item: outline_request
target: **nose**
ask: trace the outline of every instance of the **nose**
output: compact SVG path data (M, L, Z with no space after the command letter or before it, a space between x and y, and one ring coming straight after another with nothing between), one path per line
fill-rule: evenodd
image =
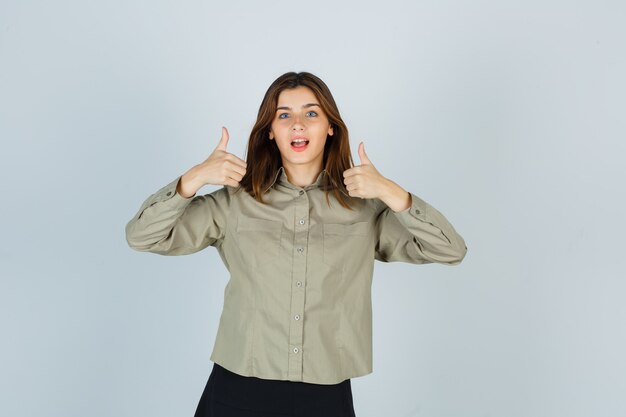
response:
M293 119L293 121L292 130L297 131L301 131L304 129L304 125L299 115L295 115Z

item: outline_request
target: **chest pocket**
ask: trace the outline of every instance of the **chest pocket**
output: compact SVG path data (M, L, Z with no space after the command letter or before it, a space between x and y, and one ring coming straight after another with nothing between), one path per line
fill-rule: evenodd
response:
M271 263L277 259L279 254L281 235L283 225L282 221L256 218L248 217L240 215L238 218L237 230L237 244L245 263L253 267L259 267Z
M323 262L328 265L337 269L342 270L349 261L352 253L368 243L365 238L368 234L369 226L369 222L359 222L351 224L327 223L323 224Z

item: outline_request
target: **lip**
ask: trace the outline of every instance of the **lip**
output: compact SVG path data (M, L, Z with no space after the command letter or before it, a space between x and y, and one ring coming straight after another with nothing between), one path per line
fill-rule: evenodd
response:
M291 148L293 151L297 152L301 152L305 151L308 147L308 144L302 147L294 147L292 144ZM303 136L296 136L291 139L292 143L296 139L304 139L309 143L310 143L309 139Z

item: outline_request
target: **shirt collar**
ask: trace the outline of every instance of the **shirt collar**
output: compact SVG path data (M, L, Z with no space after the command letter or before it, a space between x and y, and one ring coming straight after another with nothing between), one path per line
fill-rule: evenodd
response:
M294 189L302 189L321 188L324 184L324 178L328 173L327 169L323 169L318 175L314 183L305 187L296 186L289 182L288 178L283 166L281 166L276 173L273 181L268 187L268 189L272 187L277 183L286 187Z

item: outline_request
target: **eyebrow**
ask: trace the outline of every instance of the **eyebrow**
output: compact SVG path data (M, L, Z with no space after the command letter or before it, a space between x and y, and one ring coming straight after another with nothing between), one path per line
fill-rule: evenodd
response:
M308 108L314 106L322 107L319 104L315 103L309 103L304 105L303 104L302 108ZM277 111L282 109L287 110L291 110L291 108L286 106L280 106L282 107L277 107Z

